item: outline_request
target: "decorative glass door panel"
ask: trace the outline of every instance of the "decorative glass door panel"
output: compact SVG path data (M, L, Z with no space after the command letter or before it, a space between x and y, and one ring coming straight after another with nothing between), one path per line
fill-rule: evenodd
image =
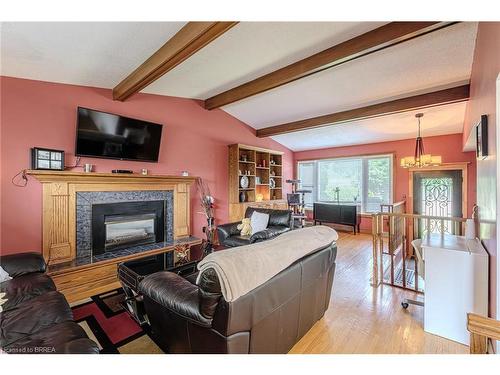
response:
M462 217L462 172L459 170L444 170L442 171L414 172L413 183L413 188L414 196L413 201L414 213L428 216L451 217ZM415 238L421 238L429 233L442 233L459 234L460 229L447 220L431 219L433 220L419 220L415 228Z

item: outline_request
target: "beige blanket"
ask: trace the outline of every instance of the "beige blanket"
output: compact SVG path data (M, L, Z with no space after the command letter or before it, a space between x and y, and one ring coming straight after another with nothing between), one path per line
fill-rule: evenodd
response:
M213 268L217 274L221 285L221 291L226 301L231 302L244 295L267 281L297 260L314 251L328 246L338 239L338 234L334 229L324 226L315 226L306 228L294 230L283 234L271 240L212 253L203 259L198 265L199 274L197 282L205 269Z

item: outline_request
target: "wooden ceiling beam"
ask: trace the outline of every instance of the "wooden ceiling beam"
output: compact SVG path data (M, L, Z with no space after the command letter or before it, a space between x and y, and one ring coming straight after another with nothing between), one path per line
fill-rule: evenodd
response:
M113 99L123 101L141 90L181 63L224 33L237 24L237 22L189 22L181 29L157 51L115 87L113 89Z
M206 109L212 110L258 94L330 68L359 58L409 40L451 25L456 22L392 22L315 54L277 70L216 95L205 100L204 105Z
M258 137L266 137L322 127L342 123L360 120L424 108L464 101L469 100L469 84L463 85L422 94L389 101L345 111L320 116L306 119L263 128L256 131Z

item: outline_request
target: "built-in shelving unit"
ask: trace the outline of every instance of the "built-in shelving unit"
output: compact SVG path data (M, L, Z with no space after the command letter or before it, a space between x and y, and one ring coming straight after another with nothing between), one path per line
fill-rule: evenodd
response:
M239 220L243 217L246 207L253 206L275 208L286 208L286 203L284 199L282 180L282 174L283 152L240 144L229 145L229 215L232 220ZM248 186L243 186L242 181L243 176L248 177Z

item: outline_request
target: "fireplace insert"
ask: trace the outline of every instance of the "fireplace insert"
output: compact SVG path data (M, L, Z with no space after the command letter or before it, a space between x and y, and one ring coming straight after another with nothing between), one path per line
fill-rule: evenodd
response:
M93 255L98 255L103 253L151 243L155 243L164 241L164 201L141 201L137 202L124 202L97 204L92 205L92 243Z

